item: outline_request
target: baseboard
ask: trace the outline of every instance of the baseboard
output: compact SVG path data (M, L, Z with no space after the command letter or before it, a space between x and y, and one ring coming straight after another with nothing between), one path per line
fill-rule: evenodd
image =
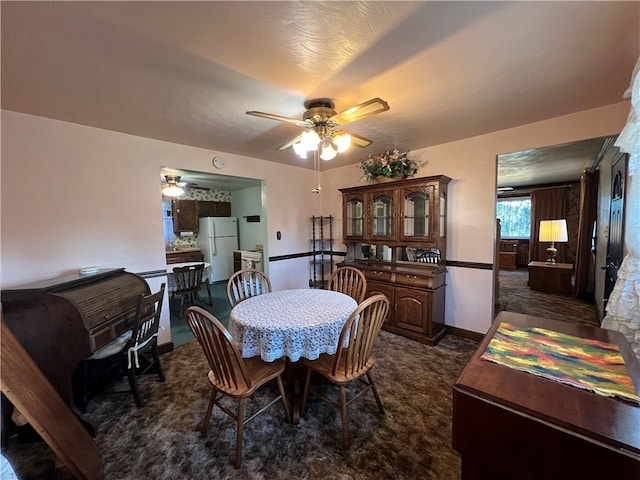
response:
M162 355L162 354L167 353L174 350L174 346L173 342L169 342L159 345L158 346L158 353Z
M463 329L456 327L445 325L445 327L447 334L450 334L475 341L480 341L484 338L484 334Z

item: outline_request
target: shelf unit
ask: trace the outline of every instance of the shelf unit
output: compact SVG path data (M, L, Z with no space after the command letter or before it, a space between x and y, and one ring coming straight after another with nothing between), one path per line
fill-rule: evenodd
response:
M332 226L333 220L333 216L311 216L311 230L312 236L311 241L312 253L311 266L310 270L311 276L309 283L310 288L327 288L328 282L333 271L334 262L333 247L333 231Z

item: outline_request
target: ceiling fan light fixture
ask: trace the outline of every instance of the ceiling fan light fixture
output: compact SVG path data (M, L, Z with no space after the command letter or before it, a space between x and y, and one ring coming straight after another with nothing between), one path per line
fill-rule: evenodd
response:
M320 157L323 160L331 160L335 158L338 152L329 144L327 144L322 146L322 151Z
M302 141L293 144L292 146L295 152L300 158L305 159L307 158L307 150L303 144L302 145Z
M164 196L175 197L182 196L186 191L178 184L180 180L180 176L165 176L167 184L162 187L162 193Z
M336 145L338 154L347 151L351 143L351 135L347 133L334 137L332 142Z

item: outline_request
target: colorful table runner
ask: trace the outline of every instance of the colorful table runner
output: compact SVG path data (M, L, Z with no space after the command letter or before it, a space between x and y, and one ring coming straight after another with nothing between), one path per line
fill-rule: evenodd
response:
M578 337L540 328L530 328L517 326L509 323L502 323L482 355L482 359L580 388L587 389L604 396L615 396L640 404L640 398L626 369L623 358L617 345Z

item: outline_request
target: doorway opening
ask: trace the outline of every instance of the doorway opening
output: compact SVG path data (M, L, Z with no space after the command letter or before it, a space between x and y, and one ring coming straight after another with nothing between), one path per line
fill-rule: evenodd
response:
M205 268L199 294L189 301L211 313L226 326L231 308L226 295L226 284L235 267L234 260L235 252L260 248L266 252L268 247L266 205L266 184L264 180L163 167L160 173L161 184L167 184L167 176L174 178L180 177L178 183L184 193L178 196L162 196L162 215L164 238L167 261L167 287L169 298L171 333L172 342L176 346L192 341L194 338L186 322L185 313L187 306L178 295L171 294L175 289L173 267L204 263ZM268 272L268 256L264 253L263 268Z

